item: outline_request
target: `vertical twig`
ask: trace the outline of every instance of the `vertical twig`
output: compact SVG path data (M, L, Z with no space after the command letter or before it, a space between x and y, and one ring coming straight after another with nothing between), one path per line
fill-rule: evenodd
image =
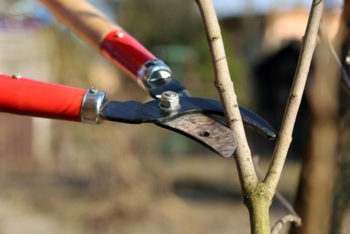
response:
M300 54L295 76L285 111L281 127L274 150L271 163L264 182L268 187L271 196L273 196L277 186L287 154L292 138L292 134L296 118L301 101L310 66L316 43L317 35L320 23L324 5L324 0L313 0L312 6L306 30L302 48Z
M338 89L339 85L336 61L333 60L331 52L324 41L318 46L316 54L311 85L308 91L308 98L310 109L312 113L312 121L310 121L310 136L308 142L308 147L307 154L303 155L303 160L296 200L296 209L305 224L299 228L292 227L292 233L311 233L326 234L330 233L330 221L332 216L332 206L334 197L334 187L336 172L336 159L338 140Z
M272 198L270 199L265 194L265 189L263 184L258 179L255 172L250 149L246 137L240 113L238 106L237 99L230 76L228 67L220 28L212 0L195 0L200 10L206 33L215 73L215 84L224 108L225 115L228 126L233 130L236 136L238 144L236 149L235 156L243 197L249 211L251 228L251 233L270 233L269 208Z
M220 28L212 0L195 0L200 10L202 18L205 28L215 73L215 85L220 96L220 99L223 105L227 124L234 132L237 138L238 145L236 151L236 161L243 190L246 193L253 189L257 184L258 180L255 173L250 150L246 137L240 113L238 106L237 99L231 79L228 67Z

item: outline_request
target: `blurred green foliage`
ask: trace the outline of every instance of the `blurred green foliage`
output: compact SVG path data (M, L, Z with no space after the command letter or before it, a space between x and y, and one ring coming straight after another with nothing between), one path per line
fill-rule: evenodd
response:
M158 0L141 1L135 0L127 0L117 12L118 23L138 39L143 44L158 56L167 62L174 71L176 78L184 82L190 91L197 96L218 97L213 83L214 77L213 69L208 46L198 10L193 1L177 0L162 1ZM248 73L248 69L239 56L236 48L240 44L234 44L232 37L234 28L229 26L222 29L224 42L226 46L227 56L230 69L237 90L250 88L245 83L246 77ZM244 94L250 91L243 91L241 101L247 103L244 99L247 99Z

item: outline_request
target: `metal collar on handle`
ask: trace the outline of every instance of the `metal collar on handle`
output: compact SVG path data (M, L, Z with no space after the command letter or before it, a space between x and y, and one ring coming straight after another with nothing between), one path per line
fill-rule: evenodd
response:
M86 91L85 95L84 95L81 107L81 121L84 123L94 124L98 124L102 122L102 118L100 117L100 113L103 108L107 103L107 97L105 93L101 91L100 91L94 87L92 87Z
M145 86L151 88L155 86L159 86L165 83L170 79L171 79L172 75L171 69L161 60L157 59L153 59L146 62L146 63L142 65L138 72L138 76L143 82Z

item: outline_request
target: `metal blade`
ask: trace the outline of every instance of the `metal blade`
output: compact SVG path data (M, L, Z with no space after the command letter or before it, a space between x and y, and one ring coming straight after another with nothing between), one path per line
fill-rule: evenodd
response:
M190 97L186 89L175 79L171 79L165 83L157 86L153 86L150 90L151 96L155 97L156 99L147 103L141 103L133 101L123 102L112 101L107 104L100 113L101 117L108 120L135 124L140 123L151 122L156 124L161 127L169 129L191 138L199 142L220 155L224 157L230 157L236 149L237 145L236 139L233 131L229 129L223 121L210 115L212 114L224 116L223 109L219 100L203 98ZM276 131L263 119L254 113L244 108L240 107L243 121L249 126L257 130L265 136L271 139L276 138ZM160 108L160 95L164 92L169 90L176 92L180 97L179 104L180 107L174 111L165 111Z
M141 123L148 122L159 123L166 122L184 115L196 113L211 114L223 116L224 115L222 106L219 100L205 98L187 97L182 97L180 100L181 108L175 112L165 113L159 108L160 104L160 100L158 99L143 104L143 103L133 101L125 102L110 101L101 112L101 116L106 119L113 121L132 123ZM248 126L254 129L269 139L275 139L277 134L275 129L267 122L262 118L253 112L242 107L239 107L243 121ZM215 119L215 120L223 125L227 125L222 121Z
M209 117L203 114L199 113L191 113L166 122L156 124L160 126L172 130L189 137L208 147L209 148L220 155L226 158L230 157L234 152L237 146L236 138L233 131L216 121Z
M145 122L152 122L161 127L169 129L191 138L202 144L220 155L224 157L230 157L236 149L237 144L235 136L232 130L231 130L221 123L201 113L187 113L184 115L180 115L172 119L163 117L167 121L157 121L162 117L160 112L158 100L155 100L147 104L143 104L135 101L123 102L112 101L107 104L100 114L103 118L108 120L135 124Z

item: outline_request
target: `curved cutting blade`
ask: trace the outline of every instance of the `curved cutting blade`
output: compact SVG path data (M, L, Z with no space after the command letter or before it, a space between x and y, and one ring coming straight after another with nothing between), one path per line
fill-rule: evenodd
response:
M157 125L177 132L193 139L206 146L215 152L222 156L226 158L232 156L237 146L236 138L232 130L203 114L199 113L193 113L191 114L184 115L172 120L165 122L161 123L157 123Z

